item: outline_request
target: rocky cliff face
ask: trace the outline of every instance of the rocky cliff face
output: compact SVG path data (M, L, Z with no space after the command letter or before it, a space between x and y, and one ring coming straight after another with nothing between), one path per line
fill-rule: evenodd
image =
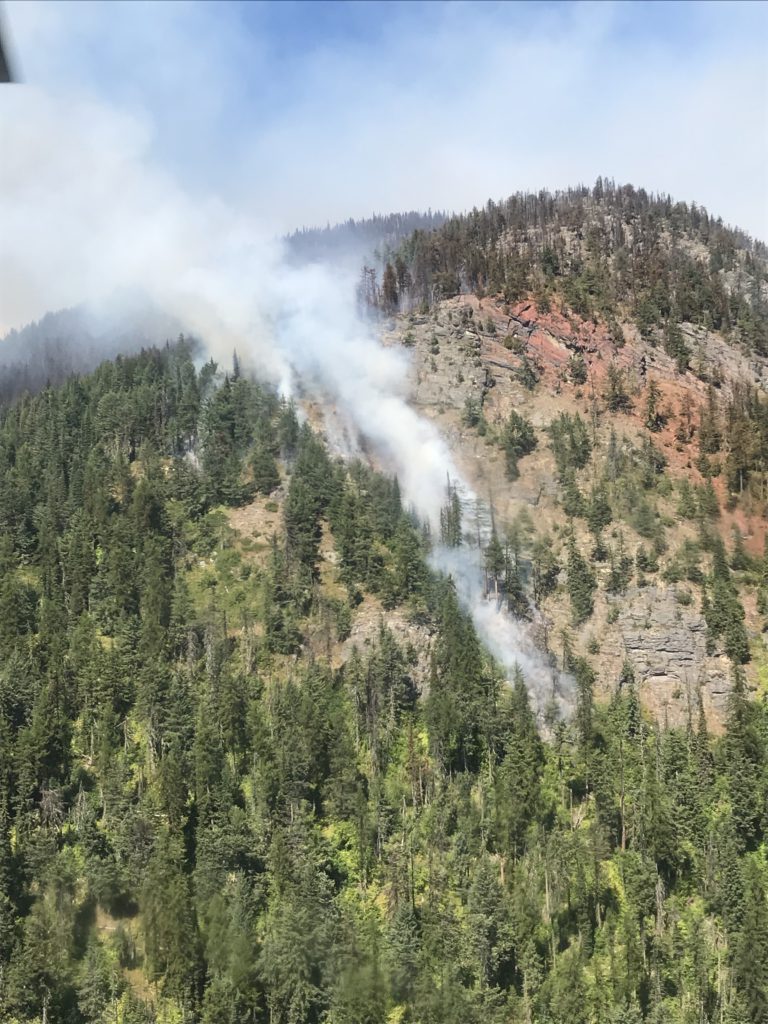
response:
M593 434L595 468L604 460L611 432L638 448L649 436L666 461L671 493L658 501L658 513L665 527L665 549L654 572L637 574L624 594L612 596L603 589L609 568L602 561L592 564L598 585L593 616L574 627L563 571L555 592L541 601L537 642L560 658L565 640L590 659L598 674L598 690L607 696L617 685L624 660L631 661L645 708L658 720L680 725L698 713L699 694L711 728L717 730L723 723L732 682L732 666L720 647L708 638L700 587L689 582L665 582L664 573L686 542L693 543L697 528L676 514L677 488L683 477L698 485L704 480L695 465L695 446L681 441L680 420L692 410L694 423L712 380L723 396L744 383L768 392L768 360L737 350L718 334L693 325L682 325L691 354L691 371L680 375L671 356L641 337L631 324L623 324L624 343L620 348L605 325L571 316L558 309L541 313L532 301L508 305L499 300L462 296L439 303L429 314L393 317L382 324L382 343L404 347L411 355L412 402L441 426L458 464L477 491L492 503L502 537L511 528L521 536L524 563L536 536L548 536L563 566L566 531L572 528L582 551L590 549L592 539L582 519L569 523L562 506L561 487L546 428L559 413L579 414ZM737 530L747 553L761 555L766 531L765 506L726 508L724 481L712 480L722 508L715 527L728 545ZM512 409L528 418L536 430L538 448L520 461L520 479L509 482L498 436ZM748 684L758 688L766 649L752 590L745 585L741 593L754 658L745 668ZM632 405L631 412L608 412L603 397L610 365L621 368ZM654 381L665 416L662 428L651 435L644 421L648 381ZM631 556L645 541L629 523L617 517L607 531L609 539L619 532ZM586 370L580 383L568 372L575 355ZM482 427L470 426L472 409L482 411Z
M678 589L674 587L651 586L641 589L633 586L617 602L619 613L615 630L607 630L599 652L604 675L609 679L617 679L625 657L633 664L643 704L658 718L666 716L673 722L685 721L688 715L696 716L698 692L700 686L705 712L711 721L720 722L726 713L727 698L731 689L730 664L721 650L708 654L706 622L698 609L680 606Z

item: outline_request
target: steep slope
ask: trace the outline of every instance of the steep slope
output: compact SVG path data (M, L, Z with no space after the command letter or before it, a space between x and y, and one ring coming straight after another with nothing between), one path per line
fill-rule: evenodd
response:
M712 728L723 727L735 663L743 665L750 688L761 693L767 679L768 566L765 544L768 509L768 338L765 318L768 273L764 247L714 221L701 210L599 183L593 191L520 197L452 221L431 234L416 233L385 270L382 289L367 296L381 313L416 302L422 309L383 324L383 343L403 346L412 353L412 401L439 422L471 483L494 506L499 537L510 535L514 559L530 600L535 589L537 542L555 556L560 574L550 593L538 593L538 643L566 661L571 647L592 660L602 693L612 693L628 660L637 672L643 702L656 718L682 724L695 716L700 694ZM572 549L593 564L586 613L575 612L568 563ZM567 451L574 416L589 449L580 465ZM527 422L533 428L530 440L520 440ZM463 285L455 299L439 295Z
M681 724L696 710L699 687L712 725L722 725L733 674L720 637L713 637L701 613L711 559L710 533L721 538L730 550L732 579L744 604L752 657L745 667L752 688L762 684L765 662L765 476L756 468L768 447L766 400L754 397L755 408L747 415L753 459L741 493L729 491L738 470L727 468L746 452L737 448L744 424L737 419L742 388L765 379L767 360L733 350L719 335L689 328L705 365L717 368L723 383L715 395L696 374L679 375L673 359L624 324L625 345L618 349L604 326L555 312L540 313L532 301L510 306L502 301L466 296L439 303L429 315L407 315L384 332L385 344L405 345L412 352L412 395L419 408L435 418L450 441L454 456L478 492L492 503L501 540L511 531L524 559L525 583L531 591L535 542L545 536L562 569L556 589L538 602L548 624L546 643L561 657L565 630L581 654L590 654L606 696L616 686L625 658L634 662L644 703L656 715ZM575 626L567 587L567 537L572 532L583 554L593 560L599 586L594 613ZM549 430L561 416L581 417L591 445L589 460L572 478L559 471ZM537 447L518 461L518 478L510 482L504 448L512 413L531 421ZM723 436L720 450L701 467L701 418L715 415ZM590 528L590 497L605 492L608 505L600 546ZM619 591L610 593L610 579L620 543L633 564ZM613 412L609 375L619 372L626 398ZM704 492L710 479L717 503L704 513L692 495ZM650 477L643 478L643 462L652 451L655 462ZM650 554L645 567L638 563L638 551ZM718 458L725 465L716 477L711 475ZM649 427L649 400L656 407ZM563 494L576 483L576 495ZM595 546L605 549L594 559Z
M755 682L768 575L757 557L763 535L765 400L736 386L738 374L760 381L761 361L710 328L680 326L701 340L702 370L683 373L626 319L585 321L564 310L553 287L548 306L464 294L382 323L384 343L411 350L413 401L442 427L477 500L447 485L440 541L458 549L481 537L490 609L499 596L575 679L574 713L566 722L549 713L543 739L523 676L501 677L450 583L429 569L436 539L404 508L397 480L334 454L326 441L266 384L195 361L185 341L111 362L7 406L0 421L0 1024L234 1024L639 1024L752 1024L768 1014L768 707L748 696L744 672ZM728 368L717 389L701 378L716 356Z
M620 319L634 322L645 338L661 340L683 368L692 356L678 326L684 321L727 333L731 341L764 355L768 352L768 264L765 244L727 226L699 207L599 179L593 189L582 188L556 193L520 194L451 219L434 232L416 231L394 256L390 271L384 270L380 289L368 288L367 297L390 309L399 303L428 306L434 301L463 292L502 294L509 303L533 295L542 311L553 297L579 317L603 317L616 341L621 341Z

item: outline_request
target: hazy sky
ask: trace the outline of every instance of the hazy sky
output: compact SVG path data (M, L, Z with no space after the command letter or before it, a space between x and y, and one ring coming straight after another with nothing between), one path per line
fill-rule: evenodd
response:
M207 202L218 197L271 231L406 208L464 209L521 189L556 188L593 180L600 174L700 204L761 238L768 238L768 6L764 4L628 3L274 3L12 2L4 5L15 63L25 85L59 102L58 131L37 140L37 154L43 160L46 146L84 149L117 146ZM26 112L26 132L51 130ZM94 161L94 174L107 158L101 152Z

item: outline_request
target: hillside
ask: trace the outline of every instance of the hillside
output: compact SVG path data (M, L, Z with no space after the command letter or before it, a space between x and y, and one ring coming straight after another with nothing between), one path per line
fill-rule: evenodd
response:
M695 711L700 689L711 727L722 726L733 676L723 636L707 626L702 606L713 559L722 541L729 567L728 580L746 609L746 648L740 657L751 689L765 687L766 574L764 453L768 450L768 402L745 383L768 366L763 359L742 357L714 334L694 333L701 356L725 379L717 391L690 373L680 376L672 359L625 325L626 343L618 350L605 327L554 312L539 313L533 301L513 304L464 296L441 302L429 316L408 315L385 331L385 341L412 350L413 401L438 422L469 481L494 506L499 537L516 548L524 584L533 599L534 549L542 540L562 570L558 587L536 600L548 632L547 645L561 658L564 632L582 654L591 654L603 693L611 693L627 655L635 662L643 702L655 715L683 725ZM567 582L569 536L594 565L598 584L593 613L575 623ZM567 425L579 422L589 450L582 466L559 453L551 425ZM532 451L515 459L514 480L510 480L507 452L520 442L518 417L532 426ZM701 420L711 416L719 450L702 454ZM625 398L613 413L611 387L619 380ZM628 559L619 584L614 577L620 559ZM598 499L605 506L596 520Z
M94 370L104 359L130 355L144 347L163 344L167 338L178 337L182 325L141 297L118 294L112 296L113 306L109 312L84 306L48 313L38 321L17 330L12 330L0 339L0 405L4 406L26 393L35 394L47 385L59 385L73 374L83 374Z
M412 400L439 423L470 482L494 506L500 541L513 549L518 575L540 612L535 627L540 643L562 660L564 644L591 658L603 694L611 694L627 656L634 662L643 703L655 718L683 725L695 715L700 693L711 728L721 729L732 687L732 657L736 647L749 689L762 694L767 683L768 571L765 542L768 519L768 336L765 319L768 265L764 248L696 210L625 189L598 187L555 196L521 197L450 222L430 235L416 233L389 264L390 302L384 287L373 295L387 344L403 346L412 353ZM567 568L572 545L593 566L595 587L588 615L574 612ZM550 593L535 593L535 549L543 543L561 571ZM441 299L447 278L474 290ZM574 423L584 435L584 458L572 454ZM387 322L387 312L416 302L421 307Z
M763 249L699 214L683 211L676 241L656 201L576 194L457 218L392 248L386 289L364 275L382 343L411 354L411 402L438 425L485 515L481 528L448 480L439 537L406 508L397 478L332 449L321 428L328 409L292 406L256 375L199 361L186 340L122 357L7 404L0 414L0 1024L482 1024L751 1024L768 1020L768 776L766 482L768 361L762 337ZM485 648L452 580L432 568L437 548L469 550L480 535L488 603L538 645L540 663L573 681L569 714L535 704L523 672L504 673ZM595 270L583 255L590 222L626 200L638 232L611 253L601 283L578 311L568 295ZM677 251L692 253L723 317L708 320L709 297L680 307ZM637 321L651 278L661 266L677 306ZM526 268L520 292L509 288L514 261ZM709 257L730 238L734 248L720 266ZM655 256L638 269L653 236Z
M435 231L417 231L390 256L390 271L382 273L381 288L367 288L367 297L386 310L401 304L427 308L434 302L462 292L502 295L508 303L532 297L543 311L554 297L579 318L602 317L616 340L621 342L620 320L632 320L644 338L661 343L683 370L695 355L678 328L682 321L723 332L733 344L763 355L768 354L768 253L765 244L729 227L699 207L599 179L594 187L555 193L517 194L504 201L452 218Z

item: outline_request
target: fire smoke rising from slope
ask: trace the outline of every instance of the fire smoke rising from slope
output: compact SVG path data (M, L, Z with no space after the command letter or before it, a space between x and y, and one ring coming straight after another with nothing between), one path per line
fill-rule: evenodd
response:
M510 679L517 666L523 673L536 710L540 717L552 703L562 717L568 716L574 705L574 680L568 673L559 673L553 660L550 664L533 642L531 630L504 609L502 595L497 598L486 593L486 579L483 571L484 549L492 537L492 509L478 498L461 479L450 480L461 500L465 540L470 539L472 531L476 533L477 546L464 544L459 547L437 546L429 559L433 567L453 578L461 604L470 611L477 633Z
M297 267L285 259L281 245L240 219L237 212L215 197L193 198L146 159L146 126L89 103L64 104L28 87L14 92L1 110L5 157L0 168L0 282L0 327L18 327L51 309L83 302L109 310L118 294L141 294L206 342L215 357L228 361L234 348L287 394L297 388L343 416L349 437L363 436L389 470L397 473L406 501L437 530L447 474L460 480L445 442L434 427L407 404L407 360L403 352L382 348L355 313L353 280L324 265ZM455 577L461 601L471 612L480 635L508 672L519 661L540 707L552 696L552 676L517 624L484 599L480 551L437 549L432 562Z

